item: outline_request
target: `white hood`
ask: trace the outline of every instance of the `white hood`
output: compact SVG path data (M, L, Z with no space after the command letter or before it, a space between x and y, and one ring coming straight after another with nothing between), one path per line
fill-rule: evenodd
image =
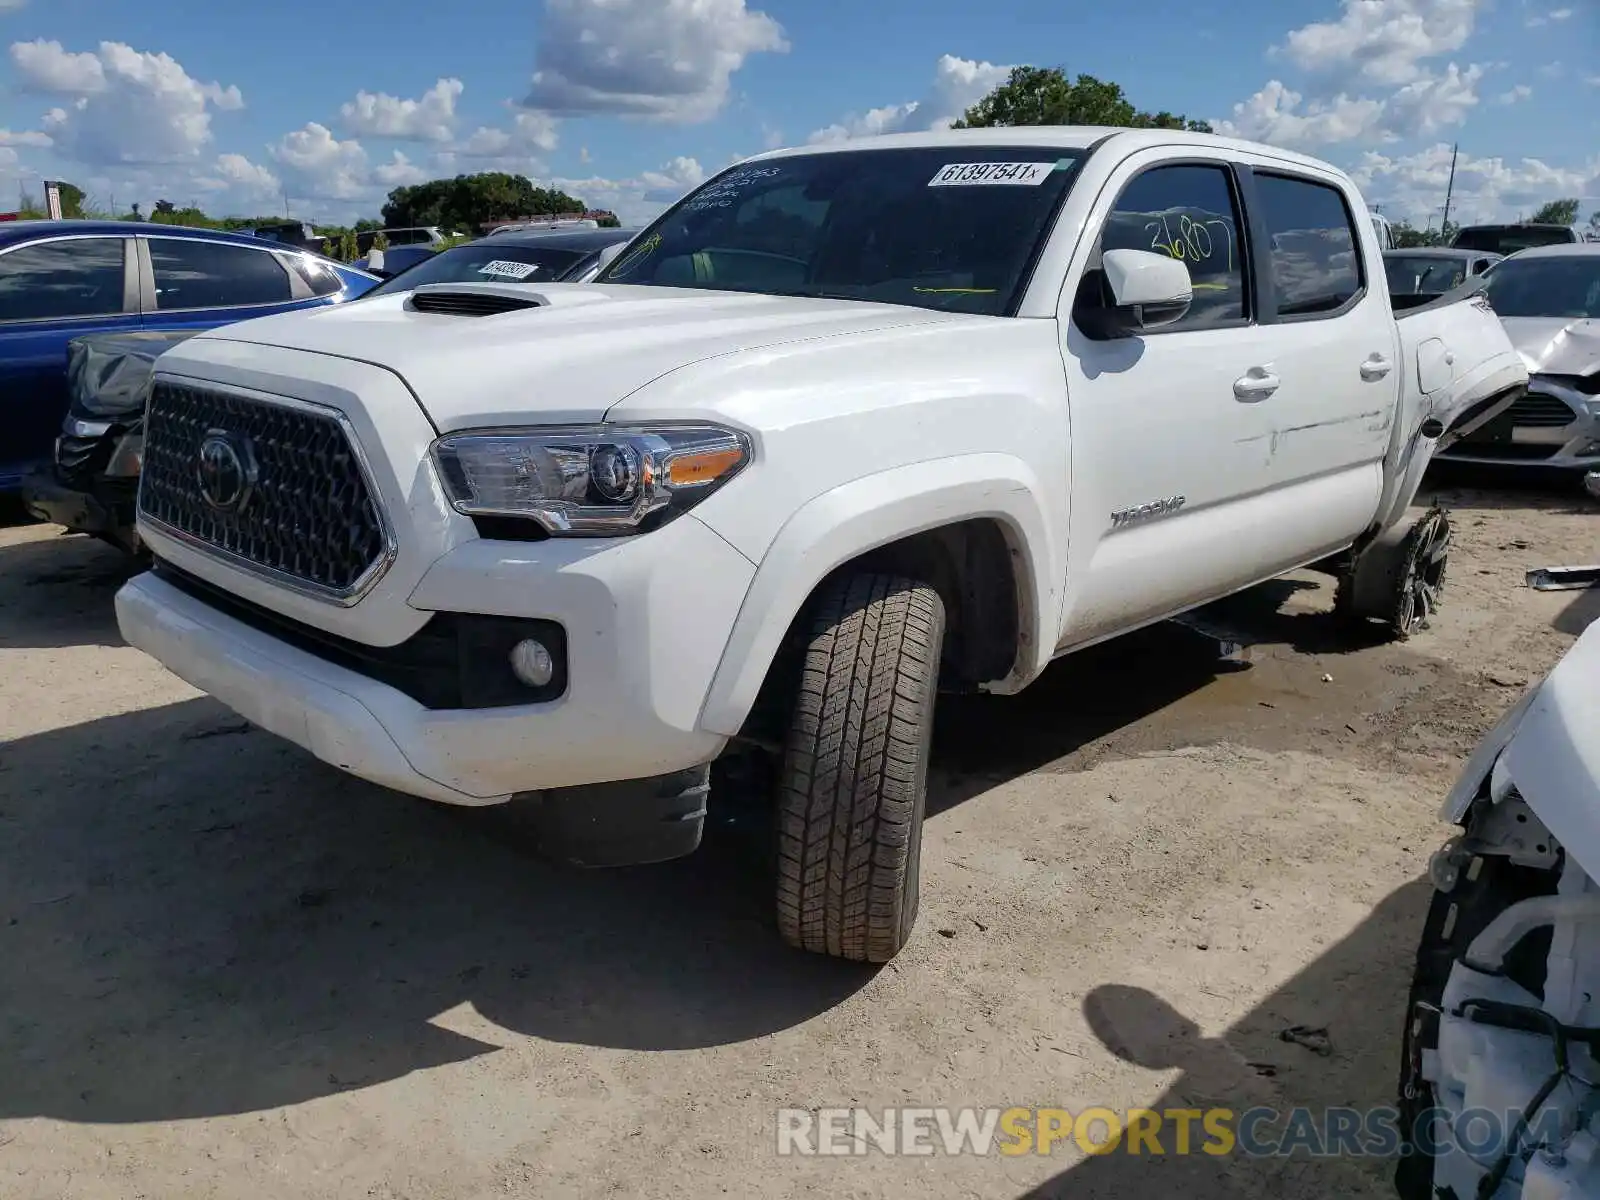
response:
M188 345L218 340L286 347L363 361L389 369L406 381L439 431L525 421L532 414L562 414L561 419L594 419L639 388L679 368L708 358L798 341L975 319L896 305L672 288L559 284L539 286L508 284L470 290L539 299L539 306L485 317L416 312L409 307L409 294L388 295L229 325L194 338Z
M1504 327L1531 374L1537 373L1564 376L1585 376L1600 370L1600 320L1532 317L1501 318Z

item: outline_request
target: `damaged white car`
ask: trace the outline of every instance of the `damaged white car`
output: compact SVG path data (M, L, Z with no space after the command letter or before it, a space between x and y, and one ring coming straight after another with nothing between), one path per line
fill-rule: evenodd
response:
M1445 804L1443 817L1463 828L1433 859L1430 872L1436 889L1419 952L1406 1023L1400 1083L1402 1127L1411 1137L1396 1174L1397 1191L1408 1200L1570 1200L1600 1196L1600 912L1600 629L1599 623L1588 630L1541 683L1530 689L1478 746Z

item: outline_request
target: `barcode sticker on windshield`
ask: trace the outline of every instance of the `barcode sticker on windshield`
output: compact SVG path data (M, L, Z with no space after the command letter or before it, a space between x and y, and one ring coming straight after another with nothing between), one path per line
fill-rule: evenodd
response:
M945 166L933 177L928 186L966 186L989 185L1035 186L1041 184L1055 168L1055 163L1033 162L980 162L950 164Z
M478 272L481 274L518 280L524 280L539 270L537 264L505 260L494 260L480 267Z

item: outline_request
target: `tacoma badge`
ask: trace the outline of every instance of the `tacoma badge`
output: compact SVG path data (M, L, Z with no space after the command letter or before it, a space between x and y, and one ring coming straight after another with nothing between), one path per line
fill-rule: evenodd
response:
M1110 514L1113 528L1156 517L1170 515L1180 510L1186 504L1186 497L1179 495L1120 510L1115 510Z

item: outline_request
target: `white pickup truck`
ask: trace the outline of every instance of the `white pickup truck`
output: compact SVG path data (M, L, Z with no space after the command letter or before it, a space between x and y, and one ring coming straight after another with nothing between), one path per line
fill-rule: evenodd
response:
M551 852L587 864L664 860L698 847L714 759L741 748L771 761L778 930L797 947L852 959L884 962L902 948L914 924L931 719L938 690L1019 691L1057 657L1309 564L1344 575L1341 608L1409 634L1435 604L1449 537L1444 515L1408 511L1433 449L1509 406L1528 379L1492 312L1467 287L1395 319L1367 207L1348 177L1322 162L1257 145L1169 131L1017 128L899 136L762 155L722 172L668 210L588 284L459 283L231 326L194 338L160 358L149 406L138 519L156 564L117 595L124 636L256 723L353 775L448 804L527 803Z

